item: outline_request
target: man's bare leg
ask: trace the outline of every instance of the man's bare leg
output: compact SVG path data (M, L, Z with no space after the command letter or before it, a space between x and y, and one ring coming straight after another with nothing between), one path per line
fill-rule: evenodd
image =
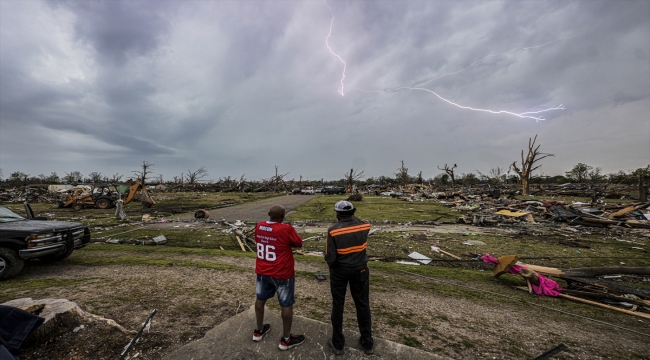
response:
M263 330L264 310L266 300L256 300L255 305L255 311L256 315L257 327L256 329L261 331Z
M288 306L290 307L282 307L281 315L283 322L283 337L287 339L290 335L292 324L293 313L292 306ZM261 320L258 320L258 324L259 322Z

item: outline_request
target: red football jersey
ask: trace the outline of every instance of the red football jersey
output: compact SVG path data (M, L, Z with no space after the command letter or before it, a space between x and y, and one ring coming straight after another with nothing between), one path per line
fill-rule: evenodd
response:
M256 265L256 274L265 275L281 280L286 280L295 277L293 253L291 247L302 247L302 239L291 225L275 222L265 221L257 224L255 230L255 236L257 256Z

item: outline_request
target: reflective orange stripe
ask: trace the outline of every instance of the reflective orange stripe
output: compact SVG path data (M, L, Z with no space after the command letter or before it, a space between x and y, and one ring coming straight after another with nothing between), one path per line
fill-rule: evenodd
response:
M353 253L360 252L366 249L367 243L368 242L366 242L361 245L355 246L339 249L337 249L337 254L339 254L344 255Z
M350 227L347 227L330 231L330 235L333 236L337 236L345 234L363 231L368 230L370 230L370 224L363 224L361 225L354 226Z

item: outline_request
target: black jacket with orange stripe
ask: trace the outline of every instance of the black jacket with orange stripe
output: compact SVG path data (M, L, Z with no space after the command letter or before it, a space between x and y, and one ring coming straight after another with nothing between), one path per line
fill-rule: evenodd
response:
M328 229L327 241L325 253L325 259L332 267L358 267L366 265L368 261L368 257L366 253L367 240L370 228L370 224L354 216L353 217L342 219Z

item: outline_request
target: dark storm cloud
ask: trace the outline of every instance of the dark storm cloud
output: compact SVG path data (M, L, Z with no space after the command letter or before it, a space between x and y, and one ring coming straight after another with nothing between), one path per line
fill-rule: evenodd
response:
M169 30L169 22L162 14L170 9L165 1L135 1L101 0L99 1L59 1L54 4L67 7L77 15L77 20L74 27L76 37L83 42L87 43L97 51L97 60L101 62L110 62L116 66L121 67L127 62L130 56L141 56L146 55L156 50L164 40Z

